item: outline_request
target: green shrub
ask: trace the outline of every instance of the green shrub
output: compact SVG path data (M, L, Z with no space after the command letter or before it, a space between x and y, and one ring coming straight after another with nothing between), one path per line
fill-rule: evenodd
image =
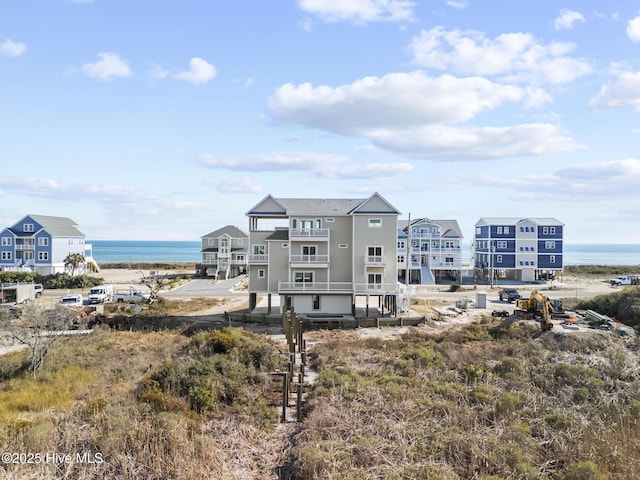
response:
M462 289L461 285L457 284L451 284L449 288L449 291L452 292L458 292L462 290Z
M597 465L591 461L584 461L569 466L561 477L561 480L607 480L608 476L600 471Z

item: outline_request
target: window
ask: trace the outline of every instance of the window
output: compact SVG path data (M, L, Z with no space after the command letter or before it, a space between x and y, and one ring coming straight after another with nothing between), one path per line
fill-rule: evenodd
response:
M26 232L33 232L34 230L34 225L32 224L24 224L23 227L23 231Z
M340 244L339 243L338 248L348 248L348 244Z
M370 288L382 284L382 274L378 273L369 273L368 276L368 283Z
M210 238L207 239L209 247L210 246L216 245L215 244L215 239L210 237Z
M302 248L302 255L309 256L315 256L317 253L317 249L315 245L303 245Z
M263 269L259 269L258 272L258 278L264 278L265 276L265 270Z
M445 259L445 263L448 264L453 264L454 262L454 258L452 257L446 257Z
M496 263L502 263L502 255L497 255L496 258Z
M11 246L12 244L12 238L10 237L3 237L2 240L2 246Z
M287 243L282 243L282 248L288 248L289 244Z
M3 251L2 254L2 260L11 260L12 258L12 252L8 251Z
M506 226L504 227L503 228L503 233L505 234L509 234L509 228L510 227Z
M405 256L403 255L399 255L397 258L397 263L401 264L405 263Z
M550 263L555 263L556 261L556 260L555 256L551 255L553 256L550 256Z
M555 227L550 227L550 233L551 235L555 235Z
M48 259L48 252L38 252L38 260L43 261L47 261Z
M244 261L244 255L237 255L236 260L239 261Z
M49 239L45 237L44 238L40 237L42 238L38 238L38 246L48 246L49 243L48 242Z
M335 221L335 219L333 218L326 218L325 221L327 223L334 223Z
M368 220L369 228L381 228L382 224L381 219L377 218L372 218Z
M238 239L237 244L239 245L243 245L243 241L245 240L242 239Z
M500 235L503 233L503 228L499 226L498 228L497 226L496 233Z
M519 249L520 251L524 251L524 247L520 246Z
M520 232L524 232L524 227L522 226L520 226Z
M400 249L405 249L406 245L406 242L403 240L397 242L397 248Z
M497 241L496 244L496 248L499 249L506 249L507 247L507 242L505 241Z
M264 255L265 253L265 245L254 245L253 248L253 254L256 255Z
M545 241L545 249L555 249L555 241Z
M482 232L482 231L481 227L476 227L476 235L480 235Z
M295 272L294 275L294 281L297 283L309 283L313 282L313 272Z
M320 296L318 295L313 295L312 298L312 306L313 310L320 310Z
M521 261L519 262L520 266L523 266L525 264L523 263L525 262Z
M549 227L543 227L543 235L548 235L549 233Z

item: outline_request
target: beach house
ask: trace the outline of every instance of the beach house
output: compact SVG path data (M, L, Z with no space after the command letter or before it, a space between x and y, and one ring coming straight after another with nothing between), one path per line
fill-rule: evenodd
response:
M355 314L356 300L362 300L368 311L370 301L384 312L395 312L397 292L397 271L396 252L398 211L377 192L366 198L352 199L302 198L278 198L268 195L246 213L249 218L249 277L250 309L255 309L258 295L266 298L268 311L271 313L273 297L277 297L280 311L293 307L297 313L312 316Z
M44 275L61 273L65 272L65 259L68 255L76 253L85 256L85 235L78 230L76 222L66 217L61 217L38 215L27 215L14 224L0 231L0 269L4 271L11 270L19 270L34 271Z
M201 237L201 263L195 267L197 276L206 276L218 278L231 278L247 272L249 239L249 235L237 227L231 225L227 225Z
M412 284L431 284L449 281L461 281L462 263L461 242L463 238L462 232L456 220L435 220L427 218L418 218L414 220L402 220L398 221L397 260L398 277L401 282Z
M501 278L530 282L555 278L563 269L563 223L554 218L500 218L484 217L477 220L472 248L475 279L482 281L491 281Z

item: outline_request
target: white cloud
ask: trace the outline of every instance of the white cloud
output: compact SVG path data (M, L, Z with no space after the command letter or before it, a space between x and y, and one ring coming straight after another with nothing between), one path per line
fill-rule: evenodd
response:
M557 31L561 30L565 30L572 29L574 24L577 22L586 22L583 14L579 12L566 9L562 9L558 17L554 20L554 27Z
M97 54L100 60L94 63L87 63L82 65L82 70L88 77L104 79L114 76L119 76L124 77L129 76L133 73L127 63L121 59L116 53L110 52L102 52Z
M252 156L216 157L209 155L200 155L196 161L207 168L237 171L266 172L309 172L321 178L341 179L362 179L385 178L402 174L413 170L413 166L408 163L398 162L361 164L356 162L347 163L349 159L343 156L291 151L280 151L272 153ZM235 178L234 185L238 182ZM216 183L216 188L220 187Z
M216 77L217 72L215 67L199 57L194 57L189 61L190 70L177 73L172 76L176 79L187 81L196 85L203 84Z
M629 21L627 27L627 34L633 42L640 42L640 16L637 16Z
M495 108L506 102L518 101L524 98L525 91L517 87L498 84L479 77L457 78L447 75L435 78L418 71L410 73L395 73L380 77L367 77L349 84L334 88L326 86L315 87L307 83L299 85L286 84L278 88L269 100L269 109L275 120L287 124L298 124L346 135L372 135L376 129L408 127L419 125L466 121L483 111Z
M402 0L297 0L298 5L303 11L316 16L324 21L329 22L351 21L357 24L365 24L371 22L392 21L410 21L413 19L415 3L410 1Z
M237 177L233 178L225 178L221 180L217 180L207 182L208 185L214 186L216 190L222 193L261 193L262 189L259 185L255 184L250 177Z
M270 171L306 171L315 170L320 165L328 165L343 162L347 160L345 156L327 155L306 152L288 151L277 151L272 153L262 155L248 156L218 157L206 154L198 156L197 162L202 165L209 168L234 170L243 171L255 171L259 172Z
M629 107L640 112L640 72L635 72L621 71L617 73L617 79L612 83L602 86L600 92L588 102L589 107L596 109Z
M447 0L446 3L449 6L456 9L465 9L468 5L468 0Z
M446 30L442 27L436 27L428 31L424 30L413 38L409 46L414 58L412 62L423 67L445 70L467 75L499 75L510 81L563 84L590 73L592 69L588 62L567 56L575 49L575 44L563 42L555 42L544 44L528 33L504 33L493 39L486 38L484 33L475 31Z
M27 49L26 45L22 43L17 43L7 38L4 42L0 43L0 54L5 56L12 57L17 57L23 54Z
M392 130L380 131L370 137L376 146L404 155L419 158L461 160L472 160L535 155L575 151L584 147L570 137L563 134L556 125L544 124L523 124L506 127L464 127L430 126L400 131Z
M629 158L622 160L599 162L598 163L577 165L560 170L556 173L564 179L573 180L589 180L597 182L604 179L613 178L620 179L633 178L636 183L640 177L640 159Z
M412 171L414 167L408 163L396 162L398 163L375 163L360 165L348 165L325 168L320 169L320 176L327 178L336 179L340 178L345 179L367 179L386 178L403 174Z

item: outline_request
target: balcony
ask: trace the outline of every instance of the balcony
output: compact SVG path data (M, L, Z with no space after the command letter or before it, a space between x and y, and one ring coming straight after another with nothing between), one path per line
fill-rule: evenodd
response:
M387 263L386 256L382 255L366 255L364 261L366 266L373 266L384 267Z
M290 264L291 268L302 268L306 267L327 268L329 267L329 255L306 255L300 254L298 255L290 255Z
M17 241L15 247L17 251L32 250L36 249L35 248L35 243L33 242L19 243Z
M249 254L248 261L249 264L251 265L268 264L269 256L268 254Z
M329 234L330 230L325 228L321 228L317 229L289 229L289 240L294 241L323 240L329 240Z
M363 294L383 295L384 294L397 294L398 287L398 283L366 283L362 284L354 284L354 293L362 295Z
M332 293L347 293L351 294L353 291L353 284L349 282L278 282L278 291L280 294L293 293L307 293L311 294Z

